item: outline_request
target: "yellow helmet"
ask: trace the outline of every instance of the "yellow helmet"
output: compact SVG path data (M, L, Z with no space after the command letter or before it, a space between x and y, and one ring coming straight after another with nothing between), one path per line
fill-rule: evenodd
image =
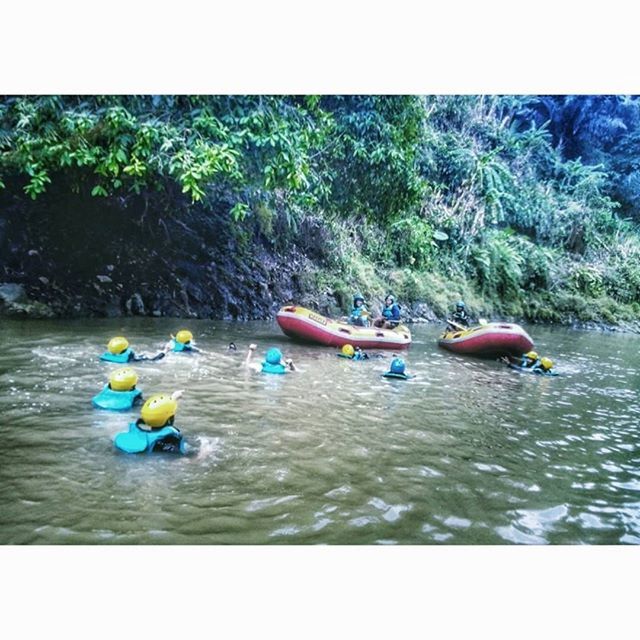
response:
M156 394L148 399L144 404L141 410L141 417L144 423L152 427L164 427L170 419L175 415L178 406L177 401L168 395L162 394Z
M191 332L183 329L179 331L176 335L176 341L180 343L185 344L193 340L193 336Z
M529 352L525 354L525 358L526 357L533 360L537 360L539 356L538 356L537 352L533 351L529 351Z
M123 367L112 372L109 377L109 384L111 389L119 391L128 391L133 389L136 385L138 381L138 374L131 368L127 367Z
M350 358L354 356L355 352L355 351L354 347L350 344L346 344L342 347L341 351L342 355L343 355Z
M126 338L121 336L119 336L111 339L108 343L107 348L109 352L115 355L119 354L123 352L128 348L129 344Z
M543 357L541 360L541 365L542 367L545 371L551 369L553 366L553 361L547 357Z

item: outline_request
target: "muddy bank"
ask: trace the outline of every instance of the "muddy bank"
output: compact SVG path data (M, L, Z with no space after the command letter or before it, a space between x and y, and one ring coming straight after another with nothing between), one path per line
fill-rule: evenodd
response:
M279 250L259 234L241 235L226 221L224 200L219 204L223 212L182 211L180 217L152 214L143 202L98 202L77 197L50 201L45 209L36 203L25 210L23 199L3 208L0 220L0 313L20 317L111 317L132 315L211 318L244 320L272 318L282 304L295 301L329 311L336 311L336 300L326 292L311 292L305 285L305 274L311 274L319 267L297 246Z

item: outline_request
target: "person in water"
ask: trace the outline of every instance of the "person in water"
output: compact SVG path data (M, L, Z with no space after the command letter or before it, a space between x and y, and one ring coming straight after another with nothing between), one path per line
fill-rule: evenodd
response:
M174 424L175 417L178 407L177 400L183 395L184 391L176 391L170 395L166 394L157 394L149 398L142 407L140 418L135 422L130 423L128 431L116 435L114 442L116 448L127 453L138 453L159 451L169 453L179 453L183 454L187 452L186 444L180 431Z
M195 344L193 339L193 335L189 330L184 329L177 332L175 336L171 335L171 340L166 344L164 349L165 353L170 351L175 352L183 352L204 353L202 349L198 348Z
M461 300L456 303L454 314L452 314L451 319L455 324L464 327L469 327L470 323L470 316L467 314L465 302ZM452 324L455 328L459 328Z
M381 328L385 328L392 329L396 327L400 324L401 317L400 312L400 305L396 304L394 295L388 295L385 300L384 307L382 311L381 317L374 321L374 326Z
M537 353L535 351L531 351L518 358L507 356L500 359L509 365L518 369L523 369L538 374L552 376L559 375L553 368L554 364L550 358L546 357L539 358Z
M394 357L390 365L390 369L386 373L382 374L383 377L407 380L415 377L415 375L409 374L405 371L406 367L405 363L403 359L398 357Z
M245 366L258 372L274 374L284 374L290 371L297 371L292 359L288 358L283 361L283 356L280 350L274 347L270 348L265 355L265 360L259 365L250 363L253 353L258 347L254 344L250 344L247 355L245 359Z
M365 300L361 294L356 294L353 299L353 308L348 319L349 323L356 326L369 327L369 313L365 304Z
M112 372L109 376L108 383L101 392L92 398L92 402L95 407L102 409L118 411L124 411L132 409L134 405L142 401L142 391L136 388L138 380L138 375L134 370L128 367L122 367Z
M510 356L504 356L500 359L507 364L511 364L520 368L525 369L533 368L539 361L539 357L536 351L530 351L518 357Z
M369 359L370 356L359 347L354 347L350 344L345 344L341 349L340 353L337 354L337 356L342 358L354 360L362 360Z
M549 375L553 376L558 374L553 367L554 365L553 361L547 357L542 357L540 360L540 364L538 368L534 369L536 373L540 373L544 375Z
M129 346L128 340L125 337L119 336L113 338L108 342L107 351L100 355L100 360L123 364L130 362L155 361L162 359L165 355L164 350L152 357L144 355L137 355Z
M528 352L521 356L520 361L518 364L521 368L535 368L540 362L539 355L533 350Z

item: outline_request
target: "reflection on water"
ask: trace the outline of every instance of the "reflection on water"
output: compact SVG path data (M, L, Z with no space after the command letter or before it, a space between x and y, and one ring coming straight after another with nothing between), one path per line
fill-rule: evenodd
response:
M515 372L498 363L456 356L436 348L437 327L417 326L406 369L418 377L408 382L381 378L392 356L360 363L338 359L332 349L296 344L284 337L274 323L188 322L206 356L171 354L161 362L136 364L144 394L185 388L176 422L197 450L195 457L127 456L114 451L112 439L136 415L93 410L90 401L115 366L96 359L111 335L126 334L136 352L154 353L182 323L165 319L117 319L84 321L2 322L0 364L0 438L0 543L343 543L366 544L635 543L640 542L640 472L636 425L640 416L639 375L634 362L640 339L631 335L612 335L530 327L538 351L554 358L563 376L549 379ZM260 353L275 344L299 364L300 372L277 377L248 372L241 366L248 343L257 341ZM231 339L239 346L236 354L225 349Z

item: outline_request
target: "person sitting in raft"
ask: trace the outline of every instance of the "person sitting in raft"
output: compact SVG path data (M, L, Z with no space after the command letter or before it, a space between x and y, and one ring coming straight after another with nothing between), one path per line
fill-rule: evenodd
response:
M138 376L134 370L128 367L122 367L112 372L109 376L108 383L101 392L92 398L92 404L97 408L116 411L124 411L132 409L134 405L142 400L142 391L136 388L138 380Z
M265 360L259 365L251 364L250 361L253 353L258 347L254 344L250 344L248 352L245 361L245 366L249 367L258 372L274 374L284 374L290 371L297 371L292 359L288 358L282 362L282 354L280 350L274 347L270 348L265 355Z
M125 364L133 361L137 362L144 361L156 361L162 359L165 355L165 351L162 351L151 358L145 355L136 355L133 350L129 348L129 343L125 337L119 336L111 339L107 346L107 351L100 355L100 360L116 363Z
M186 444L180 431L174 424L175 415L178 408L177 400L182 396L183 391L177 391L170 395L164 394L155 394L145 402L141 410L141 417L135 422L130 423L128 431L117 434L114 440L114 446L125 453L138 453L159 451L169 453L179 453L183 454L187 452Z
M360 347L354 347L350 344L345 344L341 349L340 353L337 354L338 357L354 360L362 360L369 359L369 355L363 351Z
M385 305L382 311L382 316L374 321L374 327L393 329L399 325L401 319L400 312L400 305L397 304L393 295L388 295L385 300Z
M356 326L369 327L369 313L365 305L365 300L361 294L356 294L353 299L353 308L348 319L349 323Z
M470 316L467 314L465 302L461 300L456 303L455 312L452 314L451 319L454 322L449 324L455 328L465 327L465 328L469 327L470 321Z
M175 352L185 352L204 353L201 348L196 347L193 338L193 334L189 331L184 329L177 332L175 336L171 335L171 340L166 344L164 349L165 353L170 351Z
M389 371L381 375L387 378L394 378L406 380L410 379L415 377L415 375L405 373L405 369L406 365L403 359L395 356L391 362Z

